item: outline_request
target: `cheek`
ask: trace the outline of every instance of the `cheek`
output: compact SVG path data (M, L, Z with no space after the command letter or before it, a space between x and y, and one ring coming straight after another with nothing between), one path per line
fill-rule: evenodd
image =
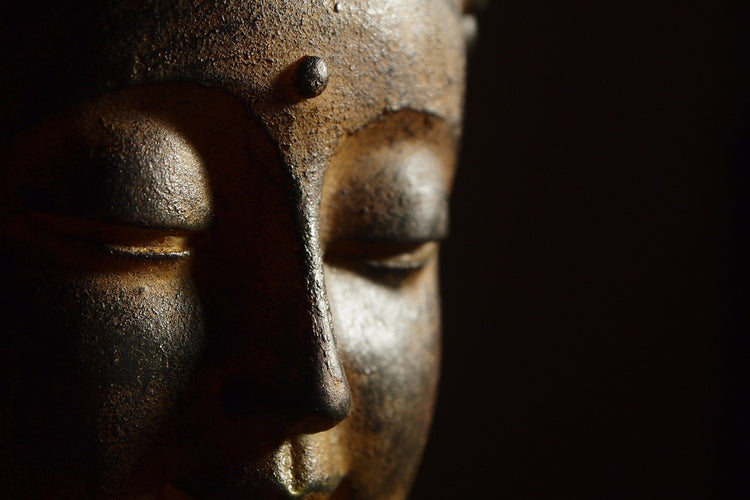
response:
M439 307L436 263L434 261L398 288L384 286L351 272L337 269L328 269L327 282L338 346L354 396L352 415L345 423L349 437L349 452L353 467L352 480L354 490L365 499L389 491L398 496L405 495L421 456L432 414L439 366Z
M119 270L96 271L95 259L89 269L72 273L57 265L34 270L21 268L16 280L17 297L22 307L16 322L22 330L35 337L34 348L22 356L28 366L25 370L32 376L45 375L38 384L23 383L24 388L33 387L39 401L47 401L55 408L29 407L34 420L45 420L45 414L61 416L59 420L46 422L47 434L56 440L70 435L71 443L58 443L49 448L59 450L63 456L78 457L85 465L65 472L67 482L75 483L78 473L80 483L98 486L112 493L127 487L127 479L136 463L159 438L159 431L177 404L203 348L201 311L185 265L172 263L146 267L139 264L128 264ZM39 427L37 421L30 430L34 434Z

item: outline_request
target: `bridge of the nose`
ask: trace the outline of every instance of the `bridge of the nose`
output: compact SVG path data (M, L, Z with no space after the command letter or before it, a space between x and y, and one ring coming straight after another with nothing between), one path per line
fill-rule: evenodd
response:
M217 202L217 219L210 254L206 256L209 274L204 280L213 280L207 287L213 297L206 297L209 344L218 356L226 381L221 400L228 415L235 418L254 413L283 413L292 420L308 419L338 421L345 417L351 405L349 391L336 343L324 280L315 219L308 209L284 197L278 187L272 185L243 211L235 210L221 218L221 203Z
M228 95L195 87L176 86L169 91L178 96L160 100L161 118L175 123L203 160L211 192L212 220L210 228L196 236L193 275L205 314L207 339L206 354L219 381L218 398L228 418L275 414L302 432L312 432L334 425L349 413L351 397L336 342L324 281L318 220L323 179L327 162L322 142L308 141L306 153L301 142L287 152L269 136L265 129L239 101Z

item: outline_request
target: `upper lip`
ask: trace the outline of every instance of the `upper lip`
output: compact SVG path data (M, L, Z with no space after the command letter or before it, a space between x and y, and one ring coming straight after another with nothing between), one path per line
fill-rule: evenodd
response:
M228 467L208 470L199 470L182 477L175 485L180 491L195 498L290 499L300 499L312 494L331 494L339 487L345 476L346 468L338 449L327 446L328 441L323 432L319 434L299 436L286 440L265 456L248 460L243 460Z

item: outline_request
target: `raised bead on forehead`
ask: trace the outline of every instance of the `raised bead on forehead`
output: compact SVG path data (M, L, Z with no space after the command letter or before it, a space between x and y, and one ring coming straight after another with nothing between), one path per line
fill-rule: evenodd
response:
M325 89L329 80L329 73L328 68L324 60L317 56L306 56L301 61L295 79L295 90L302 98L312 98L321 94Z

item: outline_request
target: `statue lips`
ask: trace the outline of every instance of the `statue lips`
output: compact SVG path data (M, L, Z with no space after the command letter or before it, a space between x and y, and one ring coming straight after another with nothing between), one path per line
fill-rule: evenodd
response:
M341 486L346 474L345 460L338 445L339 439L333 429L321 433L297 436L287 440L266 456L232 467L224 473L193 474L188 478L177 482L179 493L190 495L186 498L244 498L283 499L328 498ZM174 499L184 498L175 493ZM163 498L174 498L167 495Z

